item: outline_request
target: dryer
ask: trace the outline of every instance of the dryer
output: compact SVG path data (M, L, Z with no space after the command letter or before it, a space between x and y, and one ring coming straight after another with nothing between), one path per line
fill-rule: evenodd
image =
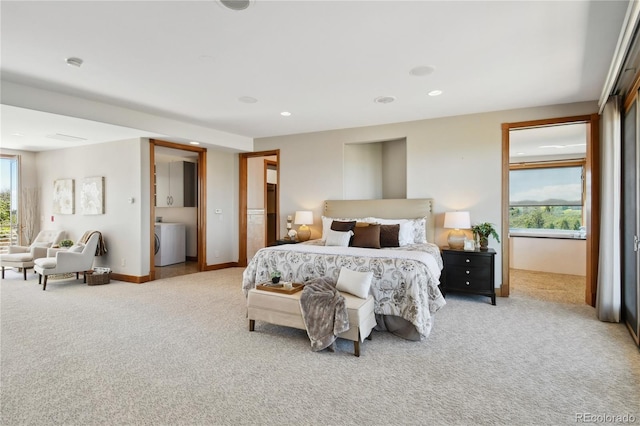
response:
M185 262L186 260L186 228L184 223L155 223L155 255L154 266L163 266Z

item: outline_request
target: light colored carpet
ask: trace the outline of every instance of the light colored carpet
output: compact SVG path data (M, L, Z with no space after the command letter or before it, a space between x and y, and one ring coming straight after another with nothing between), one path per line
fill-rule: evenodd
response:
M529 298L560 303L585 304L586 278L583 276L532 271L515 269L510 269L510 292L516 295L520 295Z
M591 307L542 301L518 295L497 299L497 306L491 306L488 298L449 294L446 305L437 315L430 339L413 343L383 332L375 332L372 341L364 341L360 359L351 355L352 342L338 341L338 352L312 352L305 332L258 322L254 333L248 331L240 268L188 275L139 285L113 281L108 285L90 287L75 280L51 282L44 293L33 278L24 283L20 274L10 272L0 286L1 354L1 425L371 425L576 424L576 414L633 415L640 422L640 353L623 325L598 322Z

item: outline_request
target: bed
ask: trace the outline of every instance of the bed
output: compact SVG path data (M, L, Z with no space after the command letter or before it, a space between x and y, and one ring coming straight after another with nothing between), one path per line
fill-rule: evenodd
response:
M408 340L422 340L427 338L433 326L433 315L446 303L438 287L442 261L438 247L434 243L434 222L431 199L401 199L397 200L329 200L324 202L323 219L323 238L300 243L261 248L252 259L243 273L243 290L245 294L257 284L268 281L273 270L281 271L284 281L304 282L317 277L325 276L337 281L341 267L361 271L373 271L371 293L374 297L377 329L389 331ZM346 223L347 219L357 219L363 222L393 224L400 220L404 224L402 230L405 236L407 227L412 226L413 241L405 238L404 244L399 247L372 248L333 246L325 246L328 227L334 220Z

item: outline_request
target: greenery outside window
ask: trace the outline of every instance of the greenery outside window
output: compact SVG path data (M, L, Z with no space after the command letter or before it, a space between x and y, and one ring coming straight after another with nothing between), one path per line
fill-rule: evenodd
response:
M572 162L568 164L544 164L512 165L510 172L510 207L509 224L512 234L524 229L528 233L535 231L543 231L544 236L568 236L572 238L584 238L585 234L583 210L584 200L584 162Z
M0 158L0 222L0 253L5 253L9 245L18 243L17 209L18 199L17 201L18 191L17 185L18 179L18 162L16 156L2 155Z

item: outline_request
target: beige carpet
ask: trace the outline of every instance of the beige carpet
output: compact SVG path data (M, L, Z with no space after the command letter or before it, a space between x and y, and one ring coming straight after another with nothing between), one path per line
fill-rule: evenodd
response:
M514 269L510 269L510 292L514 295L519 295L539 300L562 303L579 304L585 304L585 292L586 278L583 276L551 273Z
M353 342L338 340L337 352L312 352L306 332L257 322L255 332L249 332L244 295L241 290L241 268L191 274L138 285L115 281L103 286L87 286L81 280L53 281L43 292L32 274L26 283L19 273L9 272L0 285L0 425L67 425L71 426L124 425L385 425L575 425L579 414L634 416L640 423L640 354L624 325L599 322L590 306L542 301L516 293L492 306L486 297L450 293L446 305L436 314L432 334L423 342L408 342L386 332L374 332L373 340L362 343L360 359L352 355Z

